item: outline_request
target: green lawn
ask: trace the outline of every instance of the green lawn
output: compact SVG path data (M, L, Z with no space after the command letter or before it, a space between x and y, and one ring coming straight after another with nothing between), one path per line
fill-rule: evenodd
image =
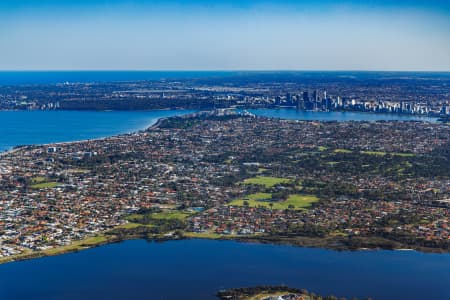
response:
M316 196L312 195L310 195L292 194L294 195L290 195L286 201L279 203L283 204L283 208L279 209L284 209L288 207L290 205L294 205L295 209L306 208L310 207L311 205L319 200Z
M87 173L91 172L87 169L76 168L74 169L69 169L68 172L75 173Z
M410 157L412 157L416 155L412 153L406 153L394 152L388 153L390 152L376 151L360 151L361 154L372 155L380 156L384 156L388 154L395 156ZM344 149L335 149L334 152L337 153L350 153L354 152L352 150Z
M315 202L319 200L316 196L312 195L304 195L296 194L290 195L286 201L278 202L262 201L265 200L271 200L265 195L271 195L264 193L259 193L255 194L249 195L244 199L238 199L231 202L227 205L234 206L244 206L244 202L246 201L250 207L257 207L261 206L269 208L271 203L273 204L272 208L277 210L281 210L288 209L292 205L294 209L299 210L307 208L311 206Z
M247 179L242 183L247 184L264 185L267 189L268 188L272 187L278 184L287 183L291 182L291 180L286 178L273 177L257 176L258 177L250 178Z
M35 176L37 177L33 177L31 180L31 183L36 184L41 183L46 181L46 178L41 176Z
M181 221L185 221L185 219L191 214L186 212L173 210L168 210L170 211L165 211L158 213L151 214L151 217L155 219L177 219Z
M69 245L50 249L42 251L43 254L48 255L54 255L67 252L82 250L88 247L90 247L103 243L107 241L107 238L103 235L99 235L93 237L87 238L83 240L77 241L75 241Z
M36 189L46 189L55 187L61 184L57 182L42 182L44 183L40 183L31 185L31 188Z
M256 200L268 200L272 199L272 195L269 193L264 193L258 192L260 193L251 194L246 196L245 199Z
M384 156L388 154L395 156L408 157L412 157L416 155L412 153L404 153L394 152L388 153L390 152L374 151L361 151L362 155L363 154L371 155Z
M148 224L142 224L130 222L126 224L125 224L115 227L117 229L131 229L139 227L154 227L154 225Z
M185 221L186 219L190 214L190 213L182 211L172 210L166 210L168 211L164 211L156 213L152 213L148 214L152 219L154 219L163 220L161 219L170 220L177 219L181 221ZM128 216L124 218L132 223L138 223L144 216L144 214L133 214Z
M184 236L192 238L196 238L215 239L219 239L224 237L225 236L216 233L210 232L200 232L202 233L194 232L184 232Z
M334 152L337 153L352 153L352 151L347 149L335 149Z

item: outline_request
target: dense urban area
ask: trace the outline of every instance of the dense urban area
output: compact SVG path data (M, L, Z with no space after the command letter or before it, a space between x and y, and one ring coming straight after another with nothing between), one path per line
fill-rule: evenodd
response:
M448 124L410 121L343 122L290 121L255 116L246 112L238 113L228 109L218 110L162 119L149 129L134 133L94 140L38 146L24 146L0 154L0 261L73 251L99 244L131 238L165 239L188 238L222 238L346 249L377 248L411 248L427 251L450 251L450 132Z
M56 109L69 110L137 110L186 108L205 109L237 107L242 108L259 108L294 107L300 110L315 111L357 111L422 115L447 118L450 113L450 75L446 73L365 72L232 72L205 78L187 78L150 80L119 82L96 82L85 83L67 82L55 84L44 84L0 86L0 109L7 110L52 110Z

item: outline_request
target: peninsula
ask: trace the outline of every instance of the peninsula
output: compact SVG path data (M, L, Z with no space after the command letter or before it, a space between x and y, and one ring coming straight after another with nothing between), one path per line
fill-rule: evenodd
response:
M267 118L222 109L160 120L155 126L143 131L96 140L38 146L23 146L0 156L0 262L81 250L92 246L134 238L159 239L199 238L232 239L256 242L289 244L340 249L380 248L448 252L450 248L449 222L450 216L450 133L448 124L398 121L368 122L337 122L291 121Z

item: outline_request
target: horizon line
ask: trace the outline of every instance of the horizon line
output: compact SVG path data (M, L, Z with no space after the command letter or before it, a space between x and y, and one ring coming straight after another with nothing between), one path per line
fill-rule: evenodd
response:
M450 70L389 70L377 69L373 70L363 69L297 69L18 69L16 70L12 70L0 70L0 72L206 72L268 72L266 73L275 72L374 72L411 73L450 73Z

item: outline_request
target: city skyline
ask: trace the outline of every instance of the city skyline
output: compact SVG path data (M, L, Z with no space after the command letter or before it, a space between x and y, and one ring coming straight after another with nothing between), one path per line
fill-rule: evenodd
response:
M231 1L212 4L202 0L192 1L62 1L47 0L41 1L3 1L0 5L0 70L331 70L450 71L450 4L445 1L403 1L393 4L388 1L281 1Z

